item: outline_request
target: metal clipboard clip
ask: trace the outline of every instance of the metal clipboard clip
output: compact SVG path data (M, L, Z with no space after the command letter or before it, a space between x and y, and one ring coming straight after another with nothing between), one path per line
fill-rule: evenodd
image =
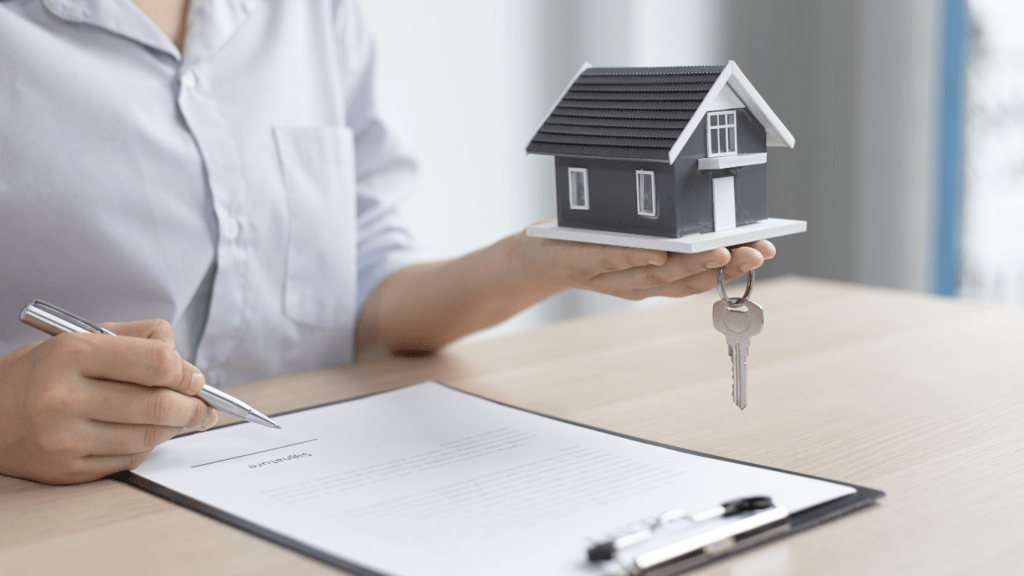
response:
M699 513L691 514L682 509L669 510L661 514L645 529L591 546L587 551L590 563L615 562L631 576L657 576L677 573L704 562L710 558L734 550L741 544L752 544L769 538L785 528L789 514L786 509L774 506L770 498L765 496L755 496L728 501L719 506ZM696 533L692 530L700 524L717 518L735 518L730 521ZM676 529L684 529L684 533L678 537L666 537Z

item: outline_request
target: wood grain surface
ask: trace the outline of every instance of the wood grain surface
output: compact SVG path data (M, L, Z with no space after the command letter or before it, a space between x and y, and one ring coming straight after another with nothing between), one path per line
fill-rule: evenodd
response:
M496 400L575 421L686 448L876 488L888 493L881 503L829 523L694 572L704 575L1024 574L1024 311L929 296L799 278L783 278L758 284L753 298L765 308L765 329L750 345L748 409L741 412L731 403L731 369L723 337L711 327L712 296L707 295L660 307L560 323L502 338L457 344L435 357L381 361L322 370L232 387L232 392L270 414L434 379ZM338 570L110 479L73 487L51 487L0 476L0 575L218 574L222 575L341 574Z

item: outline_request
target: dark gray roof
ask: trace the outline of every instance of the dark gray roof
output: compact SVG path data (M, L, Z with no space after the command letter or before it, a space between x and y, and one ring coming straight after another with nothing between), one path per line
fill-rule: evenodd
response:
M527 153L572 156L669 161L669 151L685 128L692 115L723 70L725 66L690 66L685 67L633 68L588 68L578 76L527 146Z

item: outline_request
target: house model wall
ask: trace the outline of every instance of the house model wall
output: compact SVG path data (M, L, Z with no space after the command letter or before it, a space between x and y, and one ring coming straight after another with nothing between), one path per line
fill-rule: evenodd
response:
M527 153L555 156L558 228L676 239L696 234L719 233L724 238L731 230L767 221L767 146L794 146L793 137L733 62L720 66L645 68L582 68L550 112L527 147ZM781 235L767 230L760 237Z

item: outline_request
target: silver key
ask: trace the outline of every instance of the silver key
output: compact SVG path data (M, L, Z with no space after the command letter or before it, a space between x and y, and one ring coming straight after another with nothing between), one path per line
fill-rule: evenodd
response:
M714 327L726 336L733 367L733 400L742 411L746 406L746 360L750 338L760 333L764 324L763 309L755 303L744 298L733 298L728 301L720 300L713 306L713 315Z

